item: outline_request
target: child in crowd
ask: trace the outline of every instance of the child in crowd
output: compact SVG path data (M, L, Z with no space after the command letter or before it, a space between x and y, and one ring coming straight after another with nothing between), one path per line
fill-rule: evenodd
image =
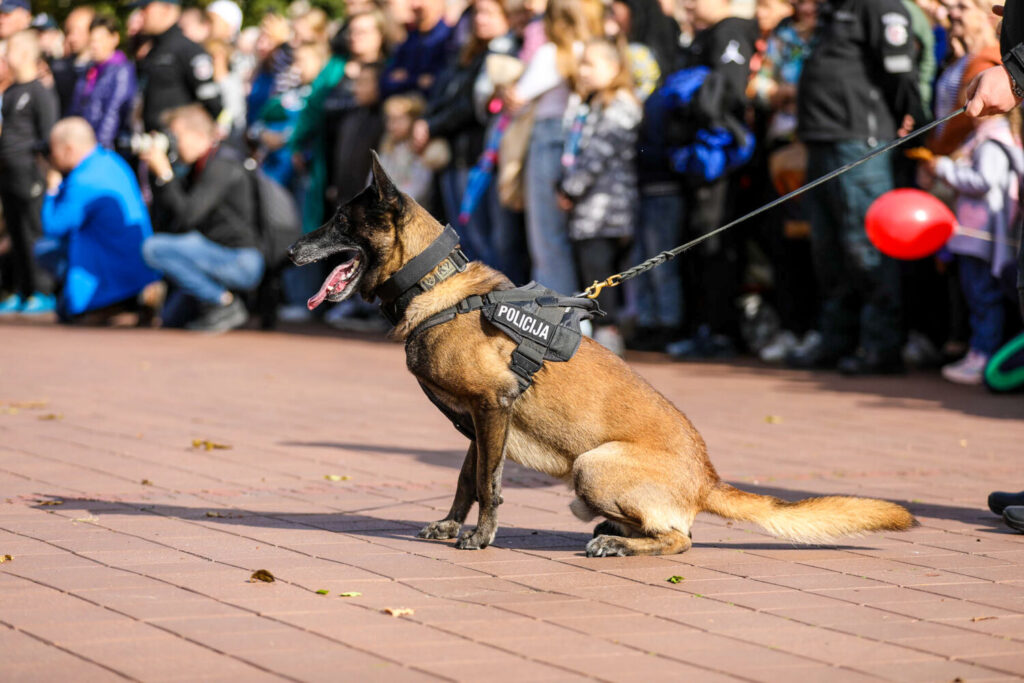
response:
M635 163L638 128L643 112L634 92L627 59L614 42L598 38L587 43L580 66L577 93L572 96L567 111L568 133L562 161L564 174L559 186L559 204L570 213L568 229L583 287L618 271L631 239L639 199ZM620 355L625 348L618 327L620 302L619 289L606 290L600 302L608 315L595 319L594 339Z
M412 130L414 121L422 117L427 104L421 96L415 94L393 95L385 101L383 107L385 118L385 132L380 145L380 157L383 165L401 191L409 195L423 206L429 203L433 179L433 173L413 150L412 143Z
M1014 245L1021 236L1013 234L1017 217L1018 191L1024 164L1020 141L1013 132L1019 128L1006 115L982 119L972 119L974 130L952 157L938 157L927 162L936 176L957 192L956 215L960 227L947 244L947 248L956 255L962 289L968 306L971 331L969 352L963 359L942 368L942 374L949 381L964 384L981 384L986 363L1003 342L1004 312L1000 277L1004 269L1015 262ZM1009 115L1019 119L1019 111Z
M16 33L8 39L6 60L13 82L2 95L2 128L0 132L0 195L6 227L11 241L9 257L11 282L2 284L14 292L0 303L0 314L36 314L53 312L56 308L56 300L52 293L52 281L38 266L33 255L33 244L42 234L41 213L44 191L44 180L37 157L46 151L51 129L57 119L59 105L55 93L40 81L41 51L36 33L30 29Z

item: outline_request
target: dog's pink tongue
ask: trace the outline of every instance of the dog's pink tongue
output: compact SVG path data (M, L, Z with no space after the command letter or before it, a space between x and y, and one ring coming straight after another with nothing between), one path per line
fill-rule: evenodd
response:
M307 308L311 311L318 307L326 298L328 289L330 282L330 278L328 278L322 285L319 291L307 300Z

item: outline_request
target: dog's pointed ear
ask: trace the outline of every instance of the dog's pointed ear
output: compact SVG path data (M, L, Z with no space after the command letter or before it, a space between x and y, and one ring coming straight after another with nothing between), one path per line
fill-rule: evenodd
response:
M372 171L373 185L380 201L394 201L400 197L400 193L387 173L382 164L375 150L371 150L372 162Z

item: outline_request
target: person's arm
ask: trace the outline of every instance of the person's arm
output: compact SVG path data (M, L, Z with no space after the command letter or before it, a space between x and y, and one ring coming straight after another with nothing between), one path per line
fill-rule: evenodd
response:
M562 83L565 79L559 72L557 62L557 47L552 43L547 43L538 49L526 67L523 74L515 86L516 95L521 101L529 102Z
M901 121L907 116L912 117L915 127L919 126L929 118L923 108L918 85L918 76L915 65L915 48L909 16L899 0L881 0L873 3L863 3L861 17L867 34L866 48L876 61L884 96L899 126Z
M346 63L346 59L333 55L325 67L319 73L311 85L310 93L306 99L296 121L289 140L289 145L293 153L300 152L304 146L313 141L322 128L324 117L324 102L331 91L343 78Z
M414 64L410 64L412 48L410 41L415 39L411 38L398 47L390 63L381 76L379 89L382 101L393 95L408 91L416 87L415 78L418 74Z
M45 154L48 149L50 134L53 126L58 119L59 111L59 103L56 95L52 88L40 88L39 96L33 98L33 113L36 137L36 152Z
M184 232L196 230L216 207L224 203L244 171L240 165L225 163L217 163L215 158L207 166L199 180L187 192L180 178L175 177L165 183L155 182L153 185L154 197L163 212L167 214L169 224Z
M936 177L942 180L959 193L969 197L982 198L994 187L1007 178L1011 170L1009 159L999 143L987 142L980 145L974 153L974 159L957 162L949 157L940 157L936 160L935 169Z
M473 87L475 80L475 71L480 65L479 59L475 64L463 68L468 70L473 69L473 74L461 71L451 75L451 79L459 79L454 93L440 92L436 94L442 99L432 105L433 111L423 118L428 126L430 137L450 137L466 129L478 124L473 99Z
M41 215L43 232L46 237L60 238L81 227L85 219L85 211L86 203L83 196L83 189L65 179L55 192L48 192L44 198Z
M184 57L187 61L185 72L186 83L194 98L207 109L211 116L215 119L219 116L223 107L219 86L213 80L213 64L212 59L205 51L200 49L192 54Z
M122 124L122 114L126 102L130 102L134 98L136 90L136 81L133 66L129 63L124 63L118 67L114 75L114 86L104 107L102 116L96 127L95 133L98 141L103 147L112 148Z

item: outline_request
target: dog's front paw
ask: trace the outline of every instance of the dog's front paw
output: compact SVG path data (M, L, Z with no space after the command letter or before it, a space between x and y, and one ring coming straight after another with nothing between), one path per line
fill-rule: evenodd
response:
M461 525L460 523L454 520L441 520L430 523L419 532L418 537L428 539L449 539L454 538L458 535Z
M632 555L627 541L623 537L604 535L599 535L591 540L586 547L586 556L591 557L620 556Z
M486 548L490 544L494 537L494 533L487 534L478 528L463 533L456 542L455 547L461 549L470 549L474 550Z

